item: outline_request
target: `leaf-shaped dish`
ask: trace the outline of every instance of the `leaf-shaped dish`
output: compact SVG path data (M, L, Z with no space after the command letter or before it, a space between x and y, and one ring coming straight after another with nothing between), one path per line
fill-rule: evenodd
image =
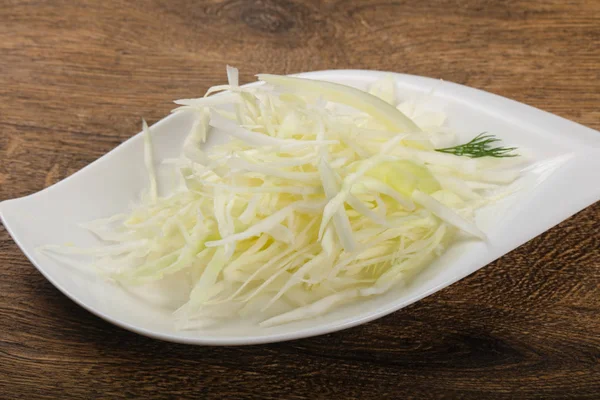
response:
M161 302L160 294L169 287L156 288L154 304L79 267L69 266L38 253L34 249L43 244L73 241L82 246L97 244L96 240L76 224L124 211L146 185L147 179L143 158L143 140L139 133L98 160L59 183L32 195L0 203L0 215L5 226L21 249L44 276L61 291L83 307L112 323L138 333L160 339L183 343L209 345L239 345L281 341L318 335L344 329L373 320L413 303L461 279L600 199L600 133L570 121L520 103L475 89L427 78L393 73L400 98L406 99L430 93L431 107L444 110L448 116L448 125L468 139L483 131L494 132L511 146L530 149L536 161L544 161L544 168L532 169L523 177L523 189L508 200L483 211L478 217L478 223L488 235L489 242L461 242L456 244L400 291L391 291L383 295L344 306L321 317L269 328L261 328L251 321L240 320L204 330L176 331L170 309L155 305ZM156 160L176 157L179 153L183 139L191 127L191 117L178 113L161 120L152 129ZM369 85L388 73L354 70L333 70L298 74L303 77L332 81L365 89Z

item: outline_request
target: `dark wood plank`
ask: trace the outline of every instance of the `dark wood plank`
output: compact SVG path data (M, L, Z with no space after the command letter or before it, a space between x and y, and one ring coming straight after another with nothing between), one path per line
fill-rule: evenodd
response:
M358 0L298 1L251 0L205 1L164 0L4 1L0 9L0 200L33 193L68 176L111 149L137 131L142 116L153 122L167 114L174 98L197 96L213 83L224 81L224 64L240 66L244 82L259 72L287 73L332 68L367 68L425 75L465 84L521 101L600 130L600 2L593 0L426 1ZM375 322L335 334L293 342L242 348L201 348L154 341L114 327L79 308L50 285L25 258L2 227L0 233L0 397L9 399L102 398L349 398L373 399L392 398L599 398L600 377L600 207L599 202L466 279L414 305Z

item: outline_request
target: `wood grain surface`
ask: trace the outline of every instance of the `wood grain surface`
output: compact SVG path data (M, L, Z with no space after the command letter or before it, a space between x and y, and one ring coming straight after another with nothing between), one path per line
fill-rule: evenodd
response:
M160 0L0 1L0 200L31 194L70 175L138 132L142 115L151 123L167 115L175 98L199 96L212 84L224 81L224 64L239 66L243 82L260 72L285 73L334 68L360 68L396 71L445 79L496 93L557 114L600 130L600 0L485 1L351 0L306 1L245 0L205 1ZM250 347L213 348L185 346L152 340L114 327L78 307L46 281L13 243L3 226L0 230L0 399L232 398L309 399L459 398L463 399L528 398L600 398L600 203L597 203L460 282L416 304L374 322L334 334L292 342Z

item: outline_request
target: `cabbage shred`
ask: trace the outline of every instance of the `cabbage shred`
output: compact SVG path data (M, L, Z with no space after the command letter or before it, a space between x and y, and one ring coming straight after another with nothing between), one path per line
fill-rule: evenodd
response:
M397 103L393 80L388 77L372 86L371 93L333 83L271 75L258 75L267 84L251 87L239 87L237 68L227 67L228 84L212 87L203 98L178 100L174 112L193 113L195 121L178 159L164 161L178 170L183 185L176 192L158 197L149 130L144 120L146 159L150 176L150 191L129 214L87 224L87 228L107 244L97 249L69 249L47 246L46 251L94 255L94 266L123 285L141 285L175 276L186 281L187 299L175 312L179 327L189 329L222 320L251 315L266 327L318 316L342 304L390 291L440 255L456 238L459 232L485 240L485 234L473 223L474 210L491 202L490 192L517 179L518 171L503 169L503 160L472 159L434 151L438 144L454 144L455 136L443 127L444 114L422 110L413 102ZM209 135L227 135L229 142L203 150L203 145Z

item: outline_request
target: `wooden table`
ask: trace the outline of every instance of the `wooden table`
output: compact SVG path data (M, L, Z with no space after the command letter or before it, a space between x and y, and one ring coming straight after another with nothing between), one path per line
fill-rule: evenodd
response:
M429 76L472 86L524 102L600 130L600 2L596 0L426 1L304 1L295 0L209 1L158 0L4 1L0 9L0 200L30 194L63 179L105 153L139 130L142 115L152 123L168 114L172 99L201 95L209 85L224 81L225 63L240 67L243 82L260 72L285 73L333 68L379 69ZM4 228L0 228L0 397L8 399L171 398L351 398L528 398L600 398L600 202L592 206L464 280L416 304L377 321L339 333L286 343L240 348L191 347L148 339L112 326L78 307L47 282L16 247Z

